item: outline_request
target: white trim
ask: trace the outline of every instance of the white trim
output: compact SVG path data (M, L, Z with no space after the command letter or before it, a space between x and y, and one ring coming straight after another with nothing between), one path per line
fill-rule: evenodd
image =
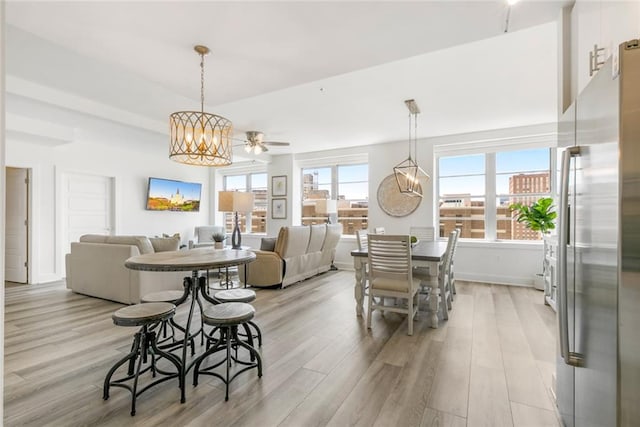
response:
M368 164L369 159L368 153L357 153L338 155L327 155L326 153L318 152L307 153L296 155L296 162L299 169L305 169L319 167L325 167L337 165L364 164Z
M433 138L434 150L434 157L471 154L485 153L533 148L553 147L557 146L557 123L552 123L540 125L512 128L478 132L465 134L459 134Z

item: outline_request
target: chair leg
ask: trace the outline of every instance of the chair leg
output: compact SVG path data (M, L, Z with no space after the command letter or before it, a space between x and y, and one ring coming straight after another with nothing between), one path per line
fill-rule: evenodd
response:
M409 336L413 335L413 323L414 319L413 312L413 305L414 301L412 296L408 298L407 297L408 314L407 318L408 328L408 334Z
M439 279L440 299L440 305L442 309L443 317L444 320L448 320L448 308L447 293L445 288L444 279L440 280Z
M371 288L370 291L368 301L368 312L367 316L366 325L367 329L371 329L371 325L372 307L372 303L373 295L371 292Z

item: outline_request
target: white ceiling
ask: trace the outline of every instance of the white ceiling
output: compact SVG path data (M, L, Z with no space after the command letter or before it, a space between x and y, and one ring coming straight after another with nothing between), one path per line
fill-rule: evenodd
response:
M7 91L25 95L25 89L12 88L16 81L36 83L106 106L101 114L118 121L112 111L126 112L146 123L143 127L165 134L170 111L199 108L199 59L192 49L195 44L206 44L213 52L205 60L205 99L207 111L227 116L239 132L254 129L264 131L267 139L293 142L290 149L273 148L271 152L301 152L397 140L407 137L407 113L402 100L414 97L421 108L419 137L555 121L556 39L554 23L565 1L523 1L511 8L509 33L504 35L507 1L315 2L187 2L7 1Z

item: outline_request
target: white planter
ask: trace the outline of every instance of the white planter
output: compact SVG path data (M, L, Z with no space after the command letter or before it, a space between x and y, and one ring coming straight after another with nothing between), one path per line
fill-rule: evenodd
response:
M214 242L214 249L223 249L224 247L224 242Z

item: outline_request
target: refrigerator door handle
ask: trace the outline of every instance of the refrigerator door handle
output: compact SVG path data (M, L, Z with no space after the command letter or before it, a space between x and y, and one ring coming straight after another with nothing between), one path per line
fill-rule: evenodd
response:
M568 322L567 268L567 247L569 243L569 207L568 203L569 187L569 178L571 159L580 155L580 147L576 146L568 148L562 152L561 165L561 178L559 218L559 223L558 232L559 236L558 249L558 308L560 351L562 357L567 365L576 366L582 366L582 356L570 350Z

